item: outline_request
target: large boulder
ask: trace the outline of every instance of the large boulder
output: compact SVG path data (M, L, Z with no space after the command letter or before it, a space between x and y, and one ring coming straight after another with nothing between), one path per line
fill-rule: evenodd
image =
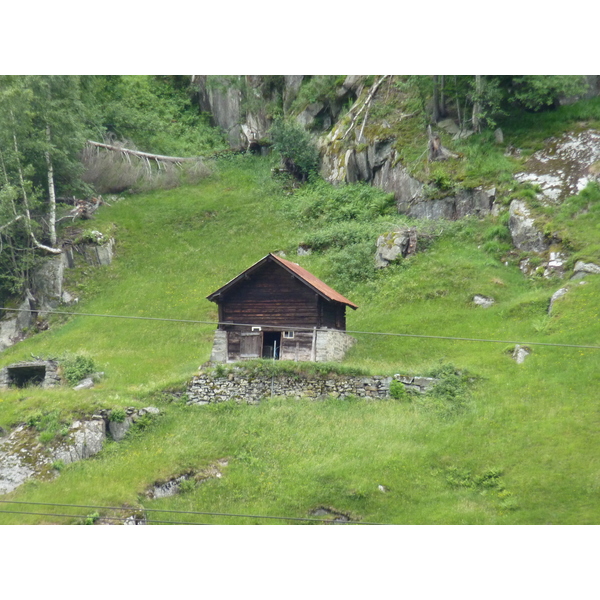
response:
M33 272L31 276L32 293L35 298L40 314L43 316L46 311L56 308L62 300L63 284L63 278L65 262L62 256L59 256L45 259Z
M405 257L416 252L417 236L416 228L405 228L386 233L380 236L377 241L377 248L375 256L375 264L376 268L382 268L386 267L392 262L402 257Z
M549 245L541 231L537 228L529 210L525 202L516 199L511 202L509 210L510 215L509 220L509 228L514 246L518 249L524 251L529 251L541 253L548 249Z

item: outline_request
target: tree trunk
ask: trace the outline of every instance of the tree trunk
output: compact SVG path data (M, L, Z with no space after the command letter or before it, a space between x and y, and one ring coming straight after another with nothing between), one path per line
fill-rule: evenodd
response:
M442 112L440 106L440 93L439 80L437 75L434 75L433 78L433 115L432 115L434 123L436 123L441 120L442 116Z
M445 102L445 76L443 75L441 76L440 85L440 109L442 118L445 118L447 116L447 112Z
M475 75L475 96L473 105L472 120L473 128L474 132L479 133L481 130L480 118L481 108L481 96L482 88L481 75Z
M56 201L53 166L49 149L45 153L47 168L49 199L49 225L50 241L52 246L56 246L57 241L56 230ZM51 142L51 134L50 125L47 123L46 130L46 136L48 145L50 148Z
M31 225L31 218L23 173L19 157L19 149L16 135L13 130L13 137L15 153L19 177L23 198L26 217L26 226L28 233L32 240L35 247L39 248L54 254L61 254L63 250L41 244L36 238ZM14 120L14 115L11 114Z

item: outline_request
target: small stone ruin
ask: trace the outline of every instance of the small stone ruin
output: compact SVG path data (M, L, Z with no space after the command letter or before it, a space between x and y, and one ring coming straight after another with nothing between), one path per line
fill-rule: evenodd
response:
M32 385L38 385L43 388L50 388L60 385L61 381L58 371L58 362L51 360L36 360L19 362L0 369L0 389L7 389L11 387L22 388Z

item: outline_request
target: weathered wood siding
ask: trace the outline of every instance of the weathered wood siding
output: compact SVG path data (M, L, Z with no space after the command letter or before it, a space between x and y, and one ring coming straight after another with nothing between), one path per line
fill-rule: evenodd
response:
M258 325L268 325L279 326L283 329L290 327L336 327L340 320L339 313L344 313L345 307L325 300L296 278L277 265L269 262L259 270L251 274L247 280L225 293L219 301L222 321Z
M280 360L303 361L312 361L313 345L314 332L294 332L294 338L288 338L282 337Z
M320 297L321 323L321 327L344 330L346 326L345 319L345 306L338 303L330 302Z

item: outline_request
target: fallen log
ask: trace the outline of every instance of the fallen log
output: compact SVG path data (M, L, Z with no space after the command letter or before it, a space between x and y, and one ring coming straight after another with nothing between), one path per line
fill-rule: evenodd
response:
M182 162L186 162L199 161L204 159L204 157L196 156L198 157L176 157L147 153L109 144L96 142L88 139L87 143L92 146L112 151L118 152L127 156L133 156L147 161L150 160L154 160L158 162L168 162L178 164Z

